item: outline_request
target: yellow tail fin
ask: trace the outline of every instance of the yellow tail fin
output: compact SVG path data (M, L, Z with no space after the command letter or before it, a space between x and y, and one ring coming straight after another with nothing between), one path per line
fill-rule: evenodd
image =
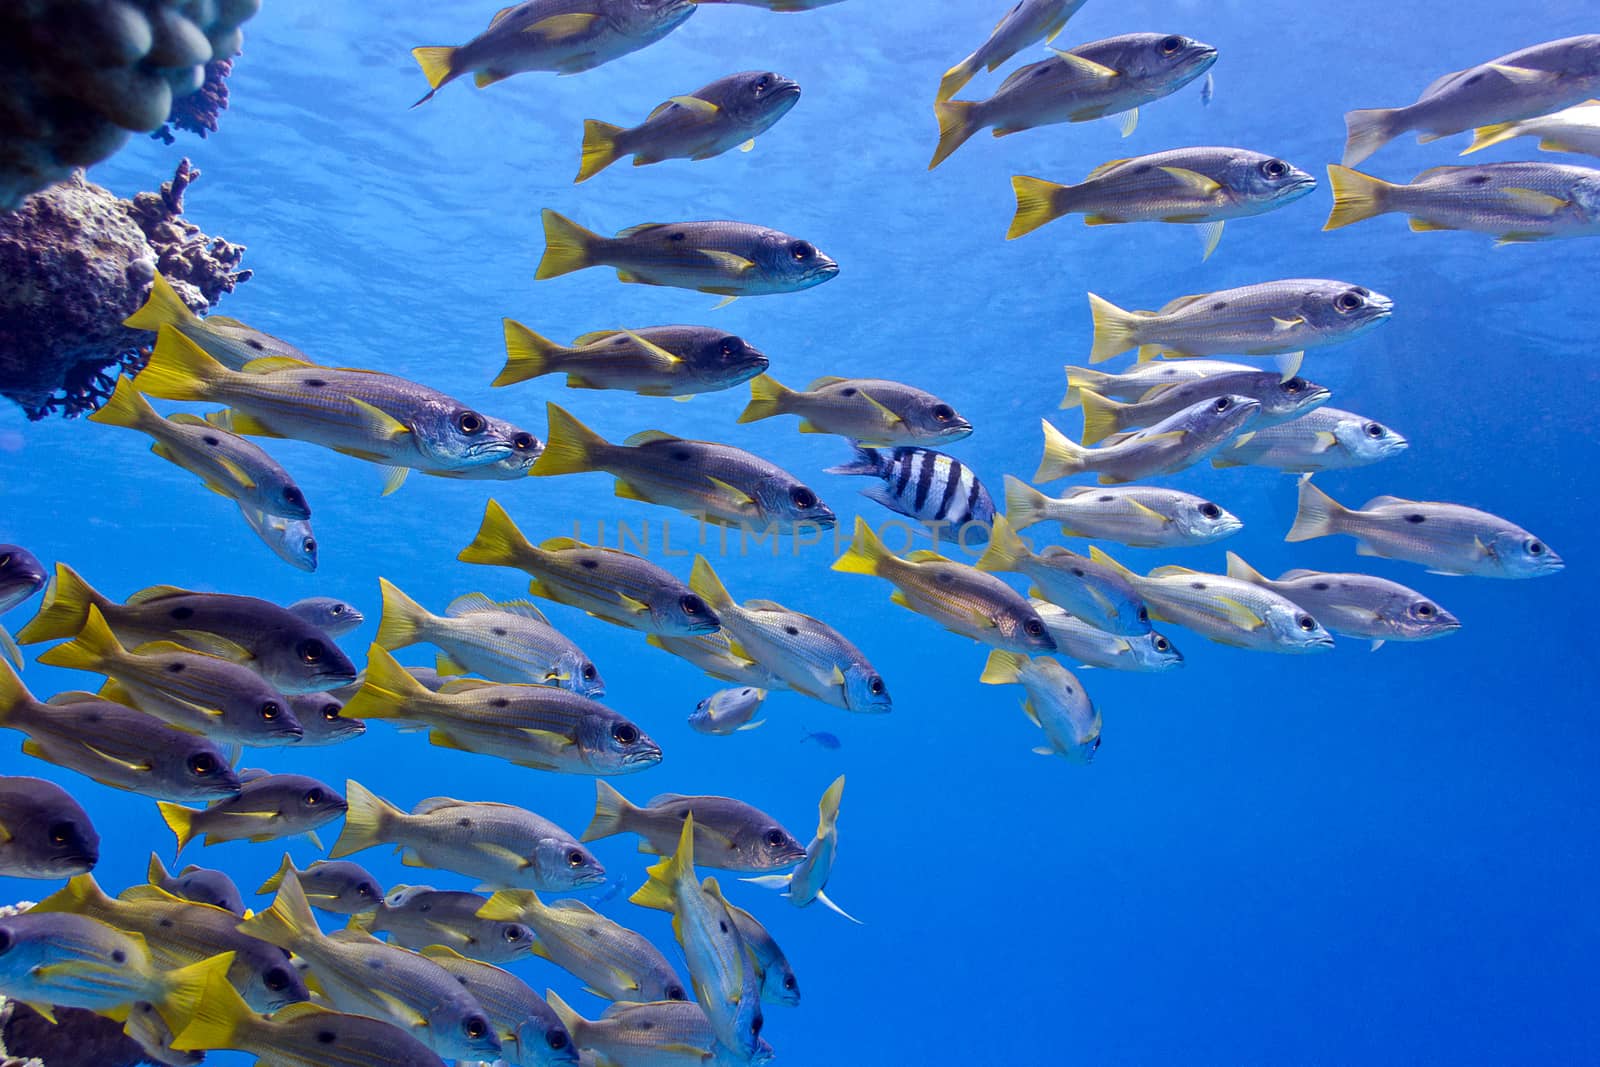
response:
M73 641L52 648L38 657L38 663L100 673L100 668L126 657L126 652L118 642L98 607L91 605L82 629Z
M533 890L500 890L493 893L488 900L476 913L476 917L493 921L519 922L530 912L536 913L546 907Z
M582 183L613 164L621 155L617 141L618 135L625 132L623 127L595 120L586 120L579 172L574 183Z
M148 395L172 400L207 401L214 399L211 389L231 372L173 326L162 326L148 365L134 379L134 387Z
M993 649L979 678L981 683L994 685L1013 684L1020 682L1022 668L1027 661L1027 657L1020 653L999 649Z
M294 867L291 855L285 854L277 871L264 882L256 891L257 895L261 895L276 892L287 875L294 872L297 876L301 873Z
M1012 530L1022 530L1047 519L1045 512L1050 498L1009 473L1004 480L1005 517Z
M194 1009L185 1026L171 1026L176 1036L171 1040L171 1049L182 1051L238 1048L242 1034L257 1017L224 974L209 974Z
M1328 232L1384 213L1389 210L1385 202L1386 194L1394 188L1392 184L1340 165L1329 165L1328 170L1334 201L1333 209L1323 229Z
M35 706L38 702L27 689L5 658L0 655L0 726L7 724L15 711L21 708Z
M1351 111L1346 114L1347 140L1342 165L1347 168L1356 166L1368 158L1400 132L1392 127L1397 109L1368 109Z
M1128 406L1104 397L1090 389L1080 388L1079 393L1084 419L1084 426L1081 442L1084 446L1092 445L1123 429L1123 414Z
M103 406L88 417L91 422L143 430L159 421L160 417L133 385L132 380L125 375L119 377L112 395Z
M258 913L239 924L239 931L292 952L297 946L319 939L322 934L298 878L291 873L283 878L272 906L265 912Z
M1473 153L1511 139L1518 135L1517 130L1519 124L1514 122L1487 125L1476 129L1472 143L1460 154L1464 155Z
M647 868L648 881L629 898L631 902L643 907L670 912L676 912L677 886L685 880L695 882L694 861L694 820L692 814L686 816L681 831L677 850L674 854Z
M602 453L610 447L610 443L587 427L563 408L552 402L547 404L548 434L544 451L534 463L531 474L535 476L552 476L592 471L598 469L597 461Z
M1300 483L1296 518L1291 529L1284 539L1288 542L1299 542L1339 533L1340 520L1349 514L1348 510L1312 484L1309 478L1303 478Z
M542 215L547 246L536 273L536 281L556 277L592 266L591 245L605 239L554 211L545 208Z
M819 822L817 836L824 837L835 828L839 814L845 780L845 776L841 775L832 782L819 800Z
M751 400L738 419L739 424L763 420L786 412L788 399L794 395L793 391L785 387L770 375L762 374L751 380Z
M963 88L975 76L981 65L976 54L967 57L952 67L942 76L936 99L940 102L947 101Z
M406 647L425 640L432 614L386 579L379 577L383 609L375 642L376 647L385 651ZM366 682L372 683L370 669Z
M1083 367L1069 366L1066 369L1068 389L1060 405L1060 409L1069 409L1081 406L1081 390L1086 387L1104 393L1108 382L1115 376Z
M1058 207L1058 194L1066 190L1066 186L1027 176L1017 175L1012 178L1013 187L1017 202L1016 212L1007 234L1007 241L1031 232L1066 213L1066 209Z
M506 365L492 382L491 387L499 387L533 379L557 370L556 359L566 353L566 349L507 317L503 320L507 359Z
M432 90L437 90L457 73L453 70L456 48L448 46L424 46L412 48L412 54L425 76Z
M1033 479L1036 484L1078 475L1086 470L1090 459L1090 450L1069 439L1047 420L1041 420L1045 439L1044 450L1040 465ZM1082 393L1086 405L1089 397L1097 395L1085 389Z
M157 1012L174 1034L188 1028L199 1012L214 983L228 984L228 972L234 962L235 952L229 951L163 974L165 988L161 1000L155 1004Z
M697 555L691 571L690 588L709 604L715 611L723 612L733 605L733 599L709 563L703 555Z
M1087 293L1091 310L1094 334L1090 358L1091 363L1103 362L1139 345L1137 333L1140 316L1119 307L1093 293ZM1069 388L1071 383L1069 368Z
M1028 559L1031 553L1004 515L996 515L993 523L989 544L974 566L978 569L990 572L1002 572L1015 571L1021 563Z
M406 718L407 709L434 702L437 696L397 662L381 643L375 643L370 649L363 685L346 703L341 712L343 716L356 719L383 719ZM386 605L385 620L389 617Z
M348 780L346 794L347 808L343 830L328 854L330 858L337 859L385 843L385 835L394 819L405 817L405 813L376 795L354 780ZM297 880L286 877L282 880L284 887L293 881L298 892L299 888Z
M90 606L105 606L110 602L95 590L73 570L65 564L58 563L38 614L17 633L18 642L25 644L70 638L79 633L87 620Z
M476 537L457 557L461 562L513 567L517 566L519 559L533 547L497 501L491 499L486 506L485 514Z
M952 154L978 130L974 113L978 105L971 101L947 101L942 99L934 104L934 108L939 127L939 140L928 169L934 169Z
M580 841L587 842L605 838L626 832L624 823L628 815L636 809L622 794L603 780L596 779L597 794L594 814Z
M892 555L864 518L857 515L852 543L834 563L831 569L845 573L855 573L875 575L879 572L879 565L882 560Z
M181 854L182 850L195 837L194 818L199 812L168 801L157 801L157 805L164 822L175 835L177 842L177 852ZM151 882L156 884L153 876Z
M154 277L151 289L145 303L122 323L128 328L157 332L164 324L181 328L200 322L199 318L182 299L166 278L158 273Z

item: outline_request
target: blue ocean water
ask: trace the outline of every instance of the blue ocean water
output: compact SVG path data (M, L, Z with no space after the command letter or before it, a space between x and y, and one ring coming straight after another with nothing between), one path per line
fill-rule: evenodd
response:
M612 440L648 427L747 447L806 478L843 517L888 515L856 495L864 482L819 473L848 455L839 438L797 435L790 419L737 426L744 389L678 402L562 389L557 377L495 391L504 315L558 339L617 325L700 322L736 331L773 357L772 374L793 386L825 374L895 377L939 392L978 427L952 450L998 493L1003 473L1031 475L1070 364L1088 355L1087 289L1132 306L1277 277L1347 278L1395 298L1393 321L1351 344L1312 354L1305 373L1335 390L1334 403L1397 427L1412 447L1381 465L1317 478L1342 502L1388 494L1482 506L1537 532L1568 560L1560 576L1526 583L1431 576L1410 565L1356 557L1347 538L1285 545L1296 494L1291 476L1200 467L1160 482L1211 496L1246 521L1244 533L1210 548L1113 552L1141 570L1167 561L1217 571L1229 547L1260 569L1370 570L1425 590L1466 623L1441 642L1286 658L1226 649L1169 626L1187 666L1164 676L1082 672L1106 722L1092 766L1039 757L1016 690L977 684L987 651L889 603L887 584L829 570L836 544L719 555L715 567L738 598L771 598L829 620L869 654L895 695L893 715L866 718L774 693L764 729L724 739L694 734L683 719L717 684L626 632L558 606L550 614L602 666L610 704L642 723L667 751L661 766L613 784L640 801L659 792L724 793L755 802L807 839L822 789L844 773L841 856L828 892L865 925L737 883L735 900L768 923L799 973L803 1006L769 1010L767 1036L787 1064L1585 1062L1600 1055L1595 1009L1597 692L1584 605L1596 602L1593 241L1494 247L1480 234L1411 234L1399 216L1324 235L1327 188L1279 212L1232 223L1209 263L1187 227L1056 225L1007 244L1013 172L1073 182L1104 160L1190 144L1235 144L1276 154L1318 175L1342 151L1344 110L1406 103L1432 78L1526 44L1594 30L1592 13L1573 3L1257 4L1090 0L1065 31L1071 44L1136 30L1184 33L1219 47L1214 102L1202 107L1198 85L1148 107L1131 138L1103 121L974 141L930 175L934 87L1003 13L995 2L846 3L798 16L710 5L659 45L578 77L521 76L481 92L458 82L423 108L410 46L465 40L491 13L471 6L270 0L248 27L220 134L170 147L141 140L90 174L123 196L165 179L182 153L204 170L187 209L208 231L248 245L255 276L218 309L295 343L319 361L411 376L542 434L544 401L557 400ZM289 570L258 543L228 503L149 454L142 436L81 421L31 423L0 409L0 533L119 597L156 582L290 600L319 593L352 600L371 621L343 644L359 660L375 632L380 574L435 609L465 591L521 596L519 575L456 563L492 494L533 538L650 525L653 558L686 577L693 523L663 509L614 498L606 475L479 484L417 477L385 499L377 469L292 441L270 445L310 495L323 562L315 576ZM642 222L721 217L768 224L813 241L843 267L827 286L713 310L707 295L621 284L600 270L535 284L544 206L603 232ZM634 123L664 98L752 67L797 78L805 97L750 153L606 173L573 186L583 118ZM521 803L579 833L592 811L593 783L439 749L377 723L358 744L252 755L251 762L365 785L402 805L437 794ZM173 843L153 805L18 755L10 739L0 768L57 779L85 803L105 841L97 878L113 889L141 880L152 848L171 863ZM228 870L248 893L278 866L279 847L232 843L182 857ZM1398 180L1454 159L1466 136L1428 146L1398 141L1363 169ZM594 1016L603 1007L552 966L534 960L516 970ZM454 874L409 870L377 852L357 856L385 881L470 887ZM600 907L671 948L667 921L622 896ZM596 846L611 873L636 886L646 862L620 837ZM30 664L24 678L41 695L86 685L86 677ZM0 899L41 896L51 886L6 880ZM800 742L804 729L837 733L837 752ZM1521 141L1474 158L1531 158ZM302 867L318 854L299 840L287 846Z

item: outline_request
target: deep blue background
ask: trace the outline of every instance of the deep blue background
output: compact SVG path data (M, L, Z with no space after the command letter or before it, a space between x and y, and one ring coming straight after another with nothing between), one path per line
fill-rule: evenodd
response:
M1271 277L1330 276L1370 285L1396 299L1393 322L1351 345L1312 356L1306 374L1336 389L1335 403L1393 424L1413 442L1396 461L1318 481L1352 505L1379 493L1478 504L1538 532L1569 561L1559 578L1517 583L1442 577L1354 555L1348 539L1285 546L1294 482L1264 471L1189 471L1168 483L1213 495L1248 523L1229 546L1261 569L1369 567L1433 594L1466 622L1458 636L1373 654L1354 640L1319 658L1249 655L1173 631L1189 665L1168 676L1085 675L1105 715L1105 746L1089 768L1038 757L1015 691L977 684L985 651L889 604L884 584L827 571L833 549L717 561L735 596L775 598L833 621L874 659L896 698L892 717L859 719L789 695L772 698L767 728L725 740L692 734L683 717L715 685L632 635L558 607L552 613L603 667L612 705L637 718L667 749L663 766L615 784L640 801L658 792L726 792L756 802L808 838L822 788L844 772L843 855L830 891L865 927L738 885L735 898L770 923L800 973L805 1005L768 1014L781 1063L1334 1062L1572 1062L1595 1058L1596 826L1593 570L1595 241L1495 248L1477 234L1411 234L1396 216L1324 236L1326 189L1278 213L1231 224L1211 263L1184 227L1084 227L1073 219L1008 245L1012 172L1073 181L1104 160L1186 144L1232 144L1272 151L1319 175L1341 152L1345 109L1406 103L1433 77L1532 42L1597 29L1574 3L1124 3L1090 0L1064 36L1074 43L1134 30L1187 33L1219 47L1215 102L1203 109L1196 86L1149 108L1131 139L1104 122L973 141L931 175L932 95L943 70L981 42L1002 4L848 2L803 16L707 7L661 45L576 78L526 75L479 93L463 82L409 112L423 86L408 47L465 39L496 6L270 1L248 31L221 134L168 148L142 140L91 175L125 196L163 180L184 152L205 171L188 208L206 230L246 244L256 276L219 309L296 342L317 360L412 375L543 433L543 401L555 398L610 437L652 427L746 445L804 475L849 519L860 483L817 473L847 453L838 439L796 435L791 419L737 427L744 391L675 402L560 389L557 377L493 393L503 314L559 339L606 326L705 321L743 333L791 386L823 374L894 376L939 391L979 427L957 450L998 492L1003 472L1031 473L1068 364L1088 353L1087 288L1131 307ZM319 592L349 597L376 619L379 573L435 608L467 590L519 596L519 576L455 563L492 490L535 540L606 520L660 521L668 512L616 499L601 475L494 485L418 478L385 500L378 471L305 445L273 444L311 496L324 564L315 577L289 570L257 543L226 503L148 453L140 436L83 422L29 423L0 410L0 539L20 541L118 597L157 582L291 599ZM767 223L813 240L844 267L825 288L710 310L714 297L622 285L598 270L534 285L544 205L603 231L645 221L724 217ZM634 123L663 98L754 66L798 78L805 99L747 155L610 172L573 187L582 118ZM580 832L592 807L591 784L440 750L377 725L361 744L252 760L367 785L405 805L433 793L523 803ZM84 799L106 839L100 879L115 889L142 878L149 850L173 847L153 806L19 756L9 740L0 768L57 778ZM1398 141L1365 168L1396 181L1453 158L1463 137L1427 147ZM278 865L273 846L228 845L183 856L228 868L248 892ZM1220 570L1222 547L1119 555L1144 568L1169 559ZM600 845L602 859L632 886L644 864L623 838ZM602 1006L537 960L523 971L593 1014ZM616 899L605 910L665 941L666 922ZM30 665L25 680L44 696L87 679ZM387 884L420 878L372 852L361 856ZM840 734L840 752L799 744L802 726ZM0 898L42 895L50 886L9 883ZM1525 158L1526 140L1476 158ZM359 657L372 624L346 643Z

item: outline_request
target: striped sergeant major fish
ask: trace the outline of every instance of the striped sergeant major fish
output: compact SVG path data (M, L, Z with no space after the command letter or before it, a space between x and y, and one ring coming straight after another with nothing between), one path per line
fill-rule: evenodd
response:
M971 469L950 455L920 447L900 447L882 450L855 445L856 460L826 469L829 474L872 476L880 482L863 491L863 495L896 512L929 524L945 523L952 532L964 535L963 540L985 541L997 510L991 496Z

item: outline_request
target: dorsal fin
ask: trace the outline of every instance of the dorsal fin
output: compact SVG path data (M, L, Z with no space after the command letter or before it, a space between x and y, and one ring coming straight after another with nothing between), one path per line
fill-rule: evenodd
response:
M682 439L674 435L658 430L644 430L631 435L624 440L624 444L631 447L637 447L653 443L669 441L678 441Z
M125 603L129 605L138 605L173 596L190 595L190 591L182 588L170 585L156 585L142 589L128 597Z

